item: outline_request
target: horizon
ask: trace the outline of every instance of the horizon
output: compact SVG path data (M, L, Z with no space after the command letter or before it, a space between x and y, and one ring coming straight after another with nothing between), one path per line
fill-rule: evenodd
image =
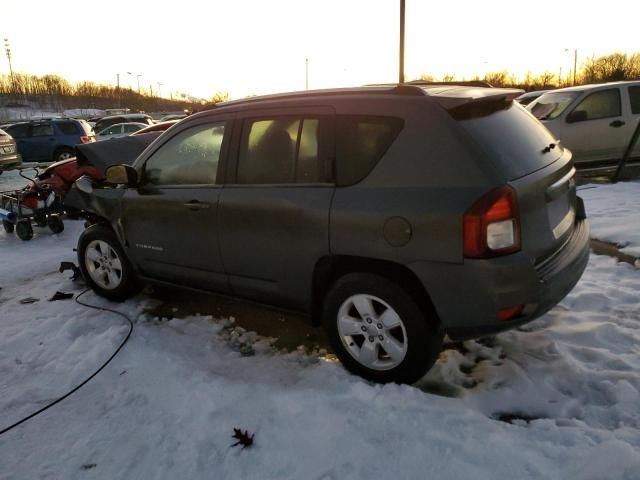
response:
M82 9L66 8L62 18L57 7L41 0L24 3L17 0L4 0L2 10L5 21L0 36L9 40L14 72L38 75L57 74L73 83L88 81L115 86L118 72L121 87L136 90L139 78L141 90L160 89L163 98L176 91L207 99L222 91L233 98L305 89L305 59L309 59L309 89L316 89L396 82L398 74L399 2L395 0L349 1L328 0L310 14L308 9L320 4L279 0L269 5L251 0L200 4L195 0L183 0L180 10L167 11L167 2L113 0L110 10L82 3ZM405 77L409 80L428 74L438 78L453 74L459 80L504 70L522 78L547 72L569 78L575 49L578 53L578 68L588 58L617 52L631 54L638 48L633 38L635 18L640 6L617 0L608 3L606 11L589 11L574 0L561 3L541 0L534 9L500 0L488 3L460 2L455 12L441 4L428 6L416 0L406 0ZM73 33L49 33L52 20ZM10 74L4 51L0 66L1 74ZM36 5L42 13L35 19L31 13ZM141 26L129 27L136 18ZM171 21L178 26L161 27ZM549 33L540 27L548 24Z

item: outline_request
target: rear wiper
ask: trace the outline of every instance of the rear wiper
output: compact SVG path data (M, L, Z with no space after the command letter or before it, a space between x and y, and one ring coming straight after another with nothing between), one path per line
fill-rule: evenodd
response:
M542 153L545 154L550 152L559 145L560 142L557 139L555 143L551 143L543 149L542 148Z

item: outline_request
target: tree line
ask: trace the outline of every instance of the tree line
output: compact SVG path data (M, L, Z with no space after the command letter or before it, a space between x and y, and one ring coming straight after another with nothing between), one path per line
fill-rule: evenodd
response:
M185 94L179 94L176 98L168 99L159 97L151 91L137 91L130 89L84 81L74 84L59 75L48 75L40 76L23 73L15 73L11 75L0 75L0 98L6 107L23 106L27 103L33 102L54 110L89 108L104 109L121 107L141 111L174 111L186 109L192 110L201 107L201 102L192 100ZM213 97L212 101L221 101L227 98L227 94L221 93Z
M579 67L576 72L575 81L577 85L602 83L615 81L640 80L640 53L627 54L621 53L615 53L605 56L588 58ZM563 76L559 73L545 72L541 74L534 75L530 73L521 78L507 71L488 72L484 77L474 76L470 80L480 80L485 81L495 87L521 88L527 91L559 88L573 85L573 73ZM431 81L455 81L455 75L446 75L438 79L430 75L426 74L419 79Z

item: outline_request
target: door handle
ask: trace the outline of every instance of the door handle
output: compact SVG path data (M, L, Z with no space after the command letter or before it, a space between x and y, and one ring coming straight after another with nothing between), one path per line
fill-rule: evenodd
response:
M183 205L191 210L195 210L194 211L203 209L207 209L211 206L207 203L202 203L196 200L191 201L183 204Z
M625 123L625 122L620 120L617 120L613 121L609 124L610 126L615 128L620 127L626 124Z

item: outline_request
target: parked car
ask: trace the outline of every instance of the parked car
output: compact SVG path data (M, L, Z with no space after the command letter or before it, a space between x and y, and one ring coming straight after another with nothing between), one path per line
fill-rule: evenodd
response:
M132 135L141 135L146 133L155 132L159 132L164 131L168 129L180 120L169 120L167 121L163 121L152 125L146 126L146 127L131 134Z
M632 136L640 121L640 81L578 86L554 90L543 95L527 107L555 136L566 147L572 151L576 165L590 167L615 163L621 159L630 142ZM637 144L632 153L631 158L640 158L640 144Z
M525 106L529 104L538 98L545 93L549 92L551 90L537 90L535 91L531 91L523 94L516 98L516 99L521 105Z
M85 193L93 224L78 238L78 259L86 281L98 294L118 301L136 294L145 282L159 282L229 294L309 313L313 321L323 323L336 354L348 370L376 382L415 382L437 359L445 335L458 340L493 334L529 322L551 309L573 288L585 268L589 253L589 230L581 200L576 195L571 153L560 146L550 148L556 139L513 99L522 91L456 86L411 86L403 85L284 94L223 103L213 110L190 116L162 134L130 165L114 165L106 170L107 181L120 188L94 188L76 183Z
M143 114L122 114L120 115L106 116L96 121L93 127L94 132L100 132L113 125L121 123L130 123L134 122L138 123L142 123L146 125L150 125L155 124L149 115Z
M15 140L6 132L0 129L0 175L5 170L11 169L21 164L21 157L17 150Z
M130 135L149 126L143 123L132 122L130 123L121 123L112 125L101 131L96 135L96 140L99 141Z
M18 150L24 162L33 162L60 161L74 156L73 146L77 144L94 142L95 138L88 124L84 120L66 119L49 119L17 123L10 126L5 130L16 140Z

